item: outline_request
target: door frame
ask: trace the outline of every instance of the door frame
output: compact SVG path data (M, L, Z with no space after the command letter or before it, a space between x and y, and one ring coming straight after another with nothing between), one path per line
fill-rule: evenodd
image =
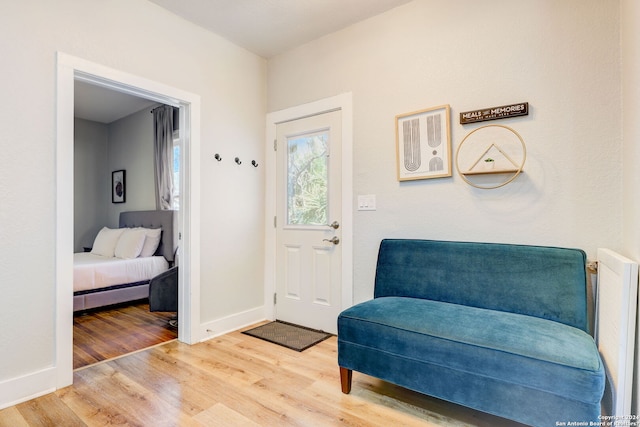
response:
M200 96L188 92L63 53L57 52L56 146L56 266L55 363L55 388L61 388L73 384L73 242L74 225L73 221L74 203L73 187L74 177L74 83L78 80L175 106L180 108L180 129L185 129L181 136L181 177L181 208L178 215L178 226L182 236L179 250L180 262L183 267L179 269L179 321L178 340L191 344L199 341L198 328L200 321L200 236Z
M340 243L342 247L341 302L343 310L353 305L353 125L352 92L331 97L267 114L266 124L265 185L265 255L264 296L265 318L271 320L275 320L275 310L274 295L276 291L276 231L274 220L276 213L276 152L274 148L277 133L276 129L278 124L332 111L340 110L342 119L342 218L341 222L342 236Z

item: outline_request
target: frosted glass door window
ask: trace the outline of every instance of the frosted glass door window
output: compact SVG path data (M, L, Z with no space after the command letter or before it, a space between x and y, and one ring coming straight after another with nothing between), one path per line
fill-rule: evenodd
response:
M329 135L328 131L324 131L287 138L287 225L328 225L328 140Z

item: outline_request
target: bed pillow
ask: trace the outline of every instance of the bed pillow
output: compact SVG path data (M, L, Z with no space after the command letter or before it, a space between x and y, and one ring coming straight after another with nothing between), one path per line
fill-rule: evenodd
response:
M160 242L162 229L160 228L153 229L145 228L139 228L145 232L146 238L141 252L139 257L148 257L153 256L156 252Z
M123 229L111 229L107 227L103 227L99 232L94 241L91 253L94 254L109 257L114 257L115 251L116 246L120 237L125 230Z
M145 232L141 229L125 228L117 243L114 253L116 258L129 259L133 259L139 256L143 248L146 236Z

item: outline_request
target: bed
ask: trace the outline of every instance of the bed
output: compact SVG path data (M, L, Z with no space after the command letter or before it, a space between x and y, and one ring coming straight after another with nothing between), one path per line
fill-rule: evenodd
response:
M119 229L103 228L99 233L90 252L78 253L74 254L74 312L148 298L149 294L149 280L168 269L174 265L178 241L177 234L177 211L137 211L121 212L119 219Z

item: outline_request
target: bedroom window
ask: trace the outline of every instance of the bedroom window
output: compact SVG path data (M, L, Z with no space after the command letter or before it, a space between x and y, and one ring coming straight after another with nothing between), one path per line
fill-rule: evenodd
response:
M173 147L173 185L172 210L179 210L180 206L180 141L178 131L174 132Z

